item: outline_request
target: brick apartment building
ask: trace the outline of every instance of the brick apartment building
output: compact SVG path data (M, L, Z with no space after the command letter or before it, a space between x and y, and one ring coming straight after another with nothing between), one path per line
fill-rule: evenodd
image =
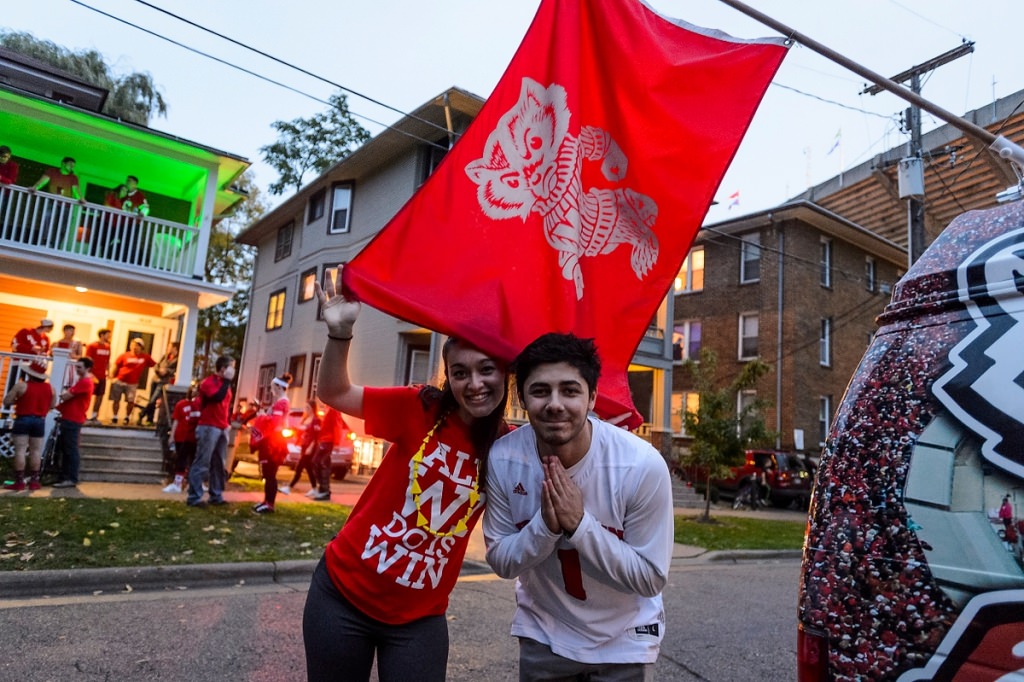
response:
M702 229L677 282L674 309L673 345L676 359L672 383L673 430L680 445L686 442L681 420L684 406L696 407L692 379L681 364L687 358L697 358L702 347L715 351L723 378L737 374L743 363L758 357L773 367L753 392L737 397L737 403L761 397L773 404L764 416L769 428L780 433L776 447L812 453L817 450L836 406L874 330L874 318L883 309L892 285L905 269L906 252L899 246L808 202L796 202Z

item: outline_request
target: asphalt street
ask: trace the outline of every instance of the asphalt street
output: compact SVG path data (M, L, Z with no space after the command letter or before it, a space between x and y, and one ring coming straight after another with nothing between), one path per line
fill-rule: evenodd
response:
M289 562L0 573L0 632L4 632L5 656L0 658L0 680L36 681L93 680L231 680L276 681L304 679L301 614L313 561ZM698 547L677 545L669 584L664 593L668 626L656 670L658 680L790 680L794 677L797 575L799 566L796 552L709 553ZM494 576L484 562L480 532L473 537L462 576L452 596L448 615L452 644L449 661L449 679L455 682L516 680L517 643L508 633L515 604L513 583ZM86 482L74 491L44 489L31 496L66 495L119 498L168 498L157 486ZM366 480L355 477L334 486L333 503L353 504ZM260 493L232 491L225 495L231 503L251 504ZM756 514L800 521L800 512L773 510ZM310 504L300 487L284 499L286 504ZM715 509L714 515L731 515L733 510ZM677 512L695 514L696 509L678 508Z

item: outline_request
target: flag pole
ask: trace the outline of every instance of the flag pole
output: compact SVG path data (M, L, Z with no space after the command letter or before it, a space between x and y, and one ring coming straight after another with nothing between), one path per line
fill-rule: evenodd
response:
M879 87L889 91L919 107L956 128L966 135L981 141L1000 157L1009 161L1013 166L1019 179L1024 171L1024 149L1005 137L996 135L982 127L977 125L938 106L902 85L861 65L786 25L737 0L719 0L723 3L778 31L789 39L797 42L867 79Z

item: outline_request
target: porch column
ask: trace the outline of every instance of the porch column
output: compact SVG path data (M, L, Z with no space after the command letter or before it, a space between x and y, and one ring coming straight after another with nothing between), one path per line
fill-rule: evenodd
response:
M198 322L198 298L188 303L184 321L177 370L177 384L187 386L191 384L194 366L195 350Z
M212 226L212 219L215 206L218 176L216 167L208 169L206 186L203 196L203 204L201 210L201 218L198 237L197 256L193 271L193 277L200 280L205 280L205 267Z

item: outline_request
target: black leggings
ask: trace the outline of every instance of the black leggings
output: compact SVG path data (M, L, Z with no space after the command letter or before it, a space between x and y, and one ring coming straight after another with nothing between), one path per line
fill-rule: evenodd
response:
M294 474L289 486L294 487L300 480L302 472L305 470L310 482L311 488L317 488L317 482L314 475L312 464L313 455L302 454L295 468Z
M444 615L430 616L400 625L391 625L370 618L346 600L332 583L322 557L313 575L303 613L303 630L308 682L369 680L376 652L379 682L441 682L445 680L449 645L448 626Z

